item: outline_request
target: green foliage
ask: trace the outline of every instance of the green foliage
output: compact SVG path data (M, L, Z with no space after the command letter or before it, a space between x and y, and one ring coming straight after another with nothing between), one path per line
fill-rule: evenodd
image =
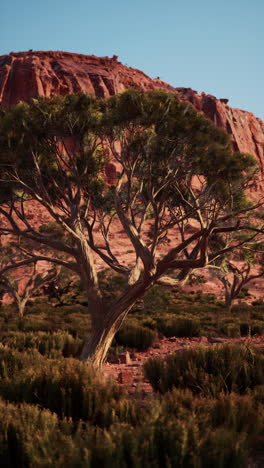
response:
M54 462L58 466L66 466L69 461L74 462L74 449L73 444L69 437L71 429L71 424L65 420L60 428L57 416L47 411L42 411L37 407L26 405L24 404L19 407L1 402L0 405L1 410L0 425L0 452L1 462L6 468L21 467L46 466L54 466ZM61 449L64 444L64 450Z
M58 419L57 415L34 406L23 404L18 407L11 404L0 403L0 451L1 459L7 467L62 466L126 468L172 466L196 468L210 467L223 468L240 468L248 466L248 456L263 430L264 414L259 405L254 399L254 395L241 397L234 395L210 401L193 398L189 392L175 391L166 395L159 401L149 401L144 405L133 402L134 410L138 415L137 423L133 425L126 423L116 423L106 428L94 427L81 421L77 424L68 419Z
M245 172L250 171L254 168L255 162L253 157L232 152L228 135L224 132L215 128L211 122L193 110L191 106L179 101L175 95L159 90L152 91L145 93L135 90L130 90L109 99L107 106L107 111L104 117L105 124L111 136L119 140L123 132L133 121L134 127L126 146L126 156L131 164L137 157L137 174L140 174L140 179L152 184L155 178L157 183L167 176L168 169L173 171L180 168L179 177L184 178L188 173L203 175L213 188L211 194L226 203L230 188L233 193L232 203L237 207L245 203L244 191L238 190ZM166 193L172 204L179 201L171 186L167 186Z
M245 332L240 330L240 324L247 324L246 328L250 327L252 337L256 334L263 334L264 326L264 308L260 301L255 306L244 303L235 304L231 314L226 311L223 304L217 301L215 295L196 293L187 294L168 287L155 286L149 290L140 304L136 304L127 318L125 326L144 327L154 331L158 331L167 336L175 336L184 323L184 335L188 337L197 335L210 336L222 335L230 336L249 335ZM26 334L33 332L36 336L36 341L41 340L38 331L46 332L47 342L53 341L57 332L58 334L56 340L60 340L61 332L65 340L68 333L77 339L76 343L69 346L74 356L78 346L77 341L85 339L91 327L89 313L82 285L78 281L71 284L70 291L63 296L63 304L53 307L47 303L47 299L39 298L29 302L25 317L20 321L13 306L2 306L0 312L0 328L3 340L7 340L6 335L22 329ZM113 275L108 271L99 273L102 279L103 293L106 300L112 301L117 293L121 293L125 279L117 275ZM51 349L47 343L47 352L53 353L58 352ZM18 338L23 343L24 337ZM25 341L30 339L25 337Z
M177 319L165 321L161 319L158 323L158 329L164 336L169 337L187 337L200 336L201 332L201 326L200 321L194 319L188 318L175 318Z
M41 367L33 365L30 367L25 367L12 378L8 377L0 383L0 394L7 400L11 402L24 402L32 404L37 404L58 414L59 417L69 417L76 421L80 419L87 421L95 425L108 426L116 420L122 419L133 420L133 412L131 412L131 406L128 400L121 401L122 395L122 390L115 385L108 382L103 383L93 368L87 365L71 359L65 360L43 360Z
M11 378L15 375L22 371L25 367L29 367L34 365L39 366L43 364L43 359L41 355L37 351L33 349L23 353L20 352L15 349L11 349L7 347L0 344L0 379L7 379Z
M3 336L2 343L10 348L15 349L21 352L30 349L36 349L41 354L47 357L58 357L63 356L65 357L76 356L80 353L83 342L80 338L75 338L69 333L60 331L55 333L35 332L12 332Z
M54 221L48 222L50 223L40 225L39 230L40 233L44 234L49 237L54 239L63 241L68 243L71 244L71 240L70 236L65 233L65 231L62 226L58 223Z
M10 168L10 161L14 161L21 180L31 188L37 191L41 190L41 184L45 183L45 188L54 203L59 203L63 192L67 190L70 183L76 183L77 179L86 195L92 197L96 200L99 196L103 186L103 182L100 174L107 157L107 152L98 145L94 145L95 139L94 131L98 127L100 120L99 101L86 95L69 95L64 97L58 96L51 99L42 98L38 100L33 100L31 104L21 103L4 113L0 122L1 136L1 163L4 170ZM23 199L29 193L30 189L21 188L21 183L7 181L3 183L3 198L8 196ZM73 149L76 158L69 158L66 166L62 164L60 158L56 157L60 146L61 155L70 154ZM35 158L41 174L41 181L33 159ZM19 152L19 159L15 156Z
M126 280L123 276L112 273L112 271L108 269L107 269L100 271L98 275L101 287L102 293L105 299L106 300L111 302L117 296L124 290L126 284Z
M104 379L92 369L72 359L59 358L67 334L63 332L52 334L38 332L34 341L34 333L14 332L2 337L9 347L2 345L0 349L0 395L11 403L0 402L0 455L3 466L11 467L58 466L103 467L107 468L175 466L197 468L209 467L228 468L248 466L249 458L260 468L263 449L258 443L264 430L263 351L243 347L225 348L220 346L213 349L185 350L170 359L170 374L173 366L173 378L179 378L181 389L174 389L159 396L149 396L142 401L142 392L131 397L115 385ZM153 359L151 373L157 387L161 386L164 373L164 361ZM45 340L49 343L42 356L36 349ZM245 393L241 396L235 393L226 393L226 385L233 391ZM57 359L47 359L53 352ZM154 379L154 365L156 374Z
M121 345L138 350L139 351L143 351L149 348L153 343L156 336L155 332L152 331L148 328L140 326L130 326L128 325L121 328L116 335L115 339L118 345Z
M240 335L240 329L241 331L239 324L228 323L224 323L220 328L220 331L225 335L232 338L239 337Z
M21 321L13 305L9 306L3 306L0 310L0 326L2 337L6 340L6 336L12 332L22 331L27 334L30 333L38 335L38 332L45 332L48 340L48 336L51 335L50 342L54 341L52 335L58 333L58 342L61 340L60 335L64 336L63 341L68 333L74 337L83 340L87 335L90 329L90 317L87 311L87 307L79 304L64 305L60 307L53 307L46 302L48 301L41 299L36 299L29 304L26 314ZM41 333L36 338L36 342L41 341ZM23 342L24 338L20 337ZM25 337L25 341L29 339ZM76 349L78 346L76 341ZM51 346L50 351L53 351ZM48 350L49 345L46 346ZM75 346L73 343L73 349Z
M200 394L210 397L216 397L220 392L229 393L234 391L242 394L258 385L264 385L264 352L257 349L235 345L223 345L207 348L201 347L184 351L178 352L164 360L157 358L152 358L144 364L145 377L149 379L155 391L166 392L174 387L181 388L188 388L195 394Z

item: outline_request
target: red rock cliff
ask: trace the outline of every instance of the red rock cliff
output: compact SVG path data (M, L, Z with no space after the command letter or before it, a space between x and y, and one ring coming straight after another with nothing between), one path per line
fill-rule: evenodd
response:
M122 65L116 55L111 58L103 57L89 56L64 52L37 52L29 51L20 53L13 53L0 57L0 102L5 106L9 106L21 100L29 101L33 97L44 96L49 97L55 94L63 94L81 92L89 93L102 97L107 97L130 87L146 90L158 88L166 89L178 94L180 99L192 103L197 110L202 111L219 127L226 129L232 137L235 149L253 154L257 157L263 176L264 174L264 122L256 117L251 113L228 106L228 99L217 99L213 96L204 94L200 95L195 91L189 88L175 88L157 78L153 80L141 71Z

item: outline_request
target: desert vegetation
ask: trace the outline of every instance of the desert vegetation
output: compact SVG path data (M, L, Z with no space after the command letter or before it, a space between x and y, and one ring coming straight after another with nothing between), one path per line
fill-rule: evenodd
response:
M103 376L94 368L77 360L91 322L87 321L86 306L82 305L83 292L78 281L64 299L68 304L53 306L40 296L28 303L23 319L18 316L15 305L1 305L0 389L1 401L0 432L0 451L6 466L81 466L130 467L145 466L220 467L261 467L263 462L264 398L264 347L253 347L250 343L203 346L179 351L165 358L150 358L145 365L145 373L153 387L153 392L142 394L140 381L132 393ZM155 286L146 295L143 303L134 306L128 320L124 323L110 349L110 357L125 350L139 354L154 342L150 341L172 324L167 336L191 336L199 334L221 337L264 333L264 304L253 305L239 302L230 313L226 311L225 304L212 295L200 293L189 294L164 286ZM123 278L108 272L103 273L106 295L111 294L110 285L123 289Z

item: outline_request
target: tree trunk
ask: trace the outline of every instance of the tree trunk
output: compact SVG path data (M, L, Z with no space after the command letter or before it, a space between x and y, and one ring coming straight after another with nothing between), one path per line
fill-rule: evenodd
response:
M234 298L233 292L232 290L232 286L228 280L225 277L220 278L220 279L224 287L225 293L225 304L227 312L230 313L231 311Z
M92 363L96 368L101 368L116 332L118 331L122 323L132 306L122 311L118 314L117 309L113 315L110 310L105 315L104 320L98 313L98 317L92 319L92 327L91 332L88 338L84 344L79 360Z
M85 343L80 356L81 361L91 362L96 367L101 367L106 357L108 350L115 335L121 326L128 313L135 303L139 299L144 295L146 291L154 282L154 278L149 276L149 277L138 281L127 289L121 297L120 297L108 308L100 301L96 309L94 302L90 303L91 307L90 308L92 320L92 329L90 335Z
M227 312L230 313L232 308L233 300L232 294L228 291L226 289L225 294L225 303Z
M21 319L24 315L25 308L27 303L28 299L24 299L17 301L17 304L18 312Z

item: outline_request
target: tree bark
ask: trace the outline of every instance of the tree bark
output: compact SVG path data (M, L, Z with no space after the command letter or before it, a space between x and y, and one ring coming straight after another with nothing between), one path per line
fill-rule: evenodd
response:
M92 319L92 327L91 332L88 338L84 344L79 360L92 363L94 367L101 368L116 332L118 331L122 324L122 323L132 306L124 310L120 310L119 315L117 309L114 315L109 312L107 312L103 321L101 316Z
M92 327L91 332L83 347L80 357L80 361L91 362L96 367L101 367L105 359L114 336L121 326L128 313L138 299L142 297L146 291L154 282L154 278L148 277L147 279L139 280L127 289L125 293L120 297L109 307L105 305L102 309L102 302L98 303L97 311L93 302L92 304L91 316L92 318Z
M17 304L18 312L21 319L24 315L24 313L26 305L28 301L28 298L24 299L21 300L17 301L16 300Z
M231 293L226 291L225 294L225 303L227 312L230 313L232 309L233 301L233 299Z

